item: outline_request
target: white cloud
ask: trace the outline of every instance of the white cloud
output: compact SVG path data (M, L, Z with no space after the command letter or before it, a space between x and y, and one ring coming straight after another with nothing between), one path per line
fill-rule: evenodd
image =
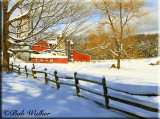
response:
M148 11L149 15L146 17L139 19L139 21L137 21L141 24L139 24L139 28L138 32L139 34L142 33L146 33L144 34L151 33L158 33L158 11L159 13L158 6L158 0L148 0L148 6L144 8L148 9Z
M151 33L155 33L156 32L157 34L158 30L158 11L154 11L152 12L146 17L139 19L140 23L140 25L139 23L140 27L139 25L140 29L139 28L138 33L146 33L144 34Z

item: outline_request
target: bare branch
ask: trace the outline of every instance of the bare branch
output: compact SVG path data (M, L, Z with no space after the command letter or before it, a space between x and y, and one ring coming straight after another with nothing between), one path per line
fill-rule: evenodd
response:
M9 12L9 17L15 10L15 9L25 0L19 0L11 9Z

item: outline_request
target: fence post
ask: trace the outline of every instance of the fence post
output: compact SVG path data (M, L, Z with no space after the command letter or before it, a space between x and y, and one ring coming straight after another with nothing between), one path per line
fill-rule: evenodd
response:
M47 73L45 72L45 80L45 84L48 84L47 75ZM48 70L46 69L45 67L45 71Z
M36 73L37 72L33 71L34 68L35 70L35 66L33 62L32 72L33 78L35 79L36 78L35 75Z
M26 77L28 77L27 66L25 65Z
M47 73L45 73L45 84L48 84L47 75Z
M18 74L20 75L21 74L20 69L20 65L18 65Z
M76 90L76 95L79 96L80 90L78 86L79 82L77 78L76 79L77 72L75 72L74 75L75 82Z
M108 110L109 108L109 99L107 95L108 91L107 90L106 84L106 80L103 76L102 81L103 87L105 100L105 106Z
M57 90L61 87L60 86L58 82L58 80L57 71L54 71L55 78L56 82Z
M35 69L35 66L33 62L33 69Z
M34 80L35 78L35 70L34 72L32 67L32 73Z
M13 62L11 66L12 66L12 72L13 70Z

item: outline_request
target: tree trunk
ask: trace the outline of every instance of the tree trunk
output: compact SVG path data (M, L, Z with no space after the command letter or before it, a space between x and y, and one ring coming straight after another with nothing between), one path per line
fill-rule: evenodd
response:
M3 52L3 67L7 72L9 68L9 53L7 52L9 48L9 44L8 41L5 40L7 36L8 35L3 35L3 50L2 48ZM3 31L3 33L4 33L4 32Z
M9 25L8 24L9 16L7 11L8 9L8 2L4 0L3 0L3 4L2 2L3 8L3 30L2 39L2 43L3 47L2 45L3 49L2 47L3 57L3 62L2 67L3 65L3 70L6 72L8 72L9 68L9 52L8 54L9 46L9 41L8 43L9 36L8 32L9 34L9 28L8 30Z
M120 65L121 53L121 47L123 40L122 42L123 38L123 31L122 18L122 3L118 4L120 5L120 22L121 32L120 39L120 43L118 47L118 52L119 50L118 54L117 59L117 69L120 69Z
M117 60L117 69L120 69L120 58L121 60L120 55L122 54L118 53Z

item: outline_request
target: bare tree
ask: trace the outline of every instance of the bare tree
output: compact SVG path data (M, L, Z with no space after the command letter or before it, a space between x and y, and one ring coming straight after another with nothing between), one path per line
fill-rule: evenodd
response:
M110 35L110 37L114 39L115 45L115 50L109 49L116 57L117 61L117 66L118 70L120 68L120 64L121 54L124 53L125 53L123 43L128 31L127 32L128 27L131 23L131 21L135 21L136 19L145 15L146 15L146 12L142 9L145 4L146 3L142 0L141 1L139 0L95 0L94 3L94 7L95 5L96 9L100 10L101 15L100 24L102 26L108 27L110 30L109 29ZM110 47L108 46L112 44L109 44L102 48L108 48Z
M88 17L84 14L84 5L81 1L67 0L19 0L12 2L12 0L2 0L3 12L3 36L2 40L3 46L3 67L7 69L9 68L9 53L25 52L40 53L40 52L35 51L28 49L22 49L22 47L27 46L33 46L37 41L34 37L39 34L42 33L49 28L56 29L61 26L63 30L62 35L63 36L69 36L69 34L73 34L79 27L81 25L86 21L87 21ZM14 49L11 45L18 46L19 48ZM55 49L55 47L45 51L46 52L50 51ZM62 38L56 47L62 42L63 42L63 38ZM17 13L17 16L16 16L12 18L12 17L14 13ZM63 26L66 25L66 27ZM72 26L72 28L69 27ZM11 7L10 9L8 8ZM73 26L74 23L74 28Z

